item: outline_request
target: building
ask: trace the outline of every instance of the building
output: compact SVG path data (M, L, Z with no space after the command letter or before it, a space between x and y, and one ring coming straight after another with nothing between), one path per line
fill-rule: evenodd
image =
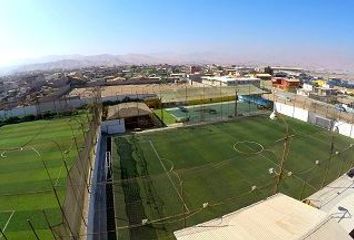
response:
M297 94L305 96L311 96L326 97L335 95L339 92L338 91L336 88L332 88L327 85L317 86L311 85L313 84L304 83L301 89L297 89Z
M106 112L104 121L102 123L102 131L106 133L111 134L123 133L127 130L133 130L153 127L157 124L159 124L149 107L145 103L139 102L128 102L126 103L122 103L111 106L109 106Z
M259 78L255 78L249 77L250 78L242 77L220 76L205 76L203 77L202 78L202 83L206 85L215 86L229 86L248 85L253 85L259 87L260 85L260 80Z
M305 72L306 71L302 68L292 67L271 67L274 73L275 74L280 73L284 73L288 75L288 76L292 76L299 77L300 75L301 74Z
M282 89L282 90L295 92L298 87L300 86L300 81L297 79L293 79L280 77L276 77L272 79L272 86L278 88Z
M298 240L302 239L307 240L331 240L336 239L347 240L351 239L349 235L337 222L338 220L325 212L280 193L267 199L221 217L201 224L173 232L177 240L225 240L229 239L238 240Z
M167 82L171 82L178 83L188 82L187 74L185 73L171 73L167 78Z
M266 73L257 73L259 74L255 74L255 77L260 79L263 80L271 80L272 76L270 74Z
M189 69L189 73L192 74L200 73L202 71L202 67L201 66L197 66L193 65L194 66L190 66Z

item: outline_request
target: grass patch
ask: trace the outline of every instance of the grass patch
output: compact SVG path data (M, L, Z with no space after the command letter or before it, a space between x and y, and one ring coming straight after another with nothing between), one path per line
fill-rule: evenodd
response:
M161 109L155 109L154 112L157 117L166 125L170 125L176 123L176 120L174 116L169 113L169 112L164 109L162 111L163 113L162 112L161 114ZM163 115L163 118L162 116Z
M65 158L69 166L73 164L77 156L77 151L73 139L74 135L77 139L79 146L83 145L83 133L81 127L81 123L87 127L88 120L86 114L80 114L75 116L52 119L53 120L41 120L8 125L4 126L0 128L0 213L10 209L16 210L6 229L6 234L9 239L31 239L34 237L27 223L26 219L31 219L41 239L52 239L52 236L48 228L43 215L42 210L46 211L49 217L49 220L52 225L60 223L61 219L61 215L46 172L43 166L41 158L46 162L48 167L51 178L56 184L60 199L63 202L66 192L65 186L67 173L66 173L62 159ZM0 223L2 225L5 217L0 214Z
M273 121L265 116L255 116L236 120L232 122L211 124L202 126L182 128L143 134L122 136L114 139L115 148L113 165L115 182L114 186L115 204L121 210L116 212L118 235L121 239L174 239L173 231L218 217L258 201L272 194L275 177L269 174L269 168L277 169L282 153L286 126L280 121ZM331 135L328 131L296 120L287 118L291 133L290 148L288 159L285 165L286 173L290 171L294 174L289 177L285 175L280 184L280 191L297 199L304 198L320 189L323 184L327 184L349 169L353 165L354 155L354 148L348 149L352 140L337 134L334 138L334 149L340 153L329 158ZM242 142L238 146L242 151L235 151L234 144ZM315 164L315 160L320 160L320 165ZM251 191L252 186L256 186L256 191ZM147 224L142 224L147 218ZM202 208L207 203L208 207Z

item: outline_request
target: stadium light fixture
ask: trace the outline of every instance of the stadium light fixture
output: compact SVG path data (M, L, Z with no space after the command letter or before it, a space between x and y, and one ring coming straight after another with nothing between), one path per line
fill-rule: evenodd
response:
M341 211L347 211L349 210L341 206L338 206L338 210Z
M342 217L340 218L344 218L346 215L347 214L350 216L348 217L352 217L352 216L348 209L344 207L340 206L338 206L338 210L342 212L344 212Z

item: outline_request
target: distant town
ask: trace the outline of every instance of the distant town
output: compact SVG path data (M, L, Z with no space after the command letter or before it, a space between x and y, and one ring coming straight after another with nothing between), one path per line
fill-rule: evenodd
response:
M295 67L263 66L263 67L227 65L178 65L160 64L158 65L137 65L88 67L79 69L42 71L32 71L0 77L0 110L7 110L18 107L63 99L82 98L87 97L87 89L94 87L101 87L106 96L114 96L118 94L130 94L139 93L139 89L147 85L174 86L178 87L185 84L192 86L233 86L245 84L250 84L260 87L269 89L273 87L335 105L341 111L354 112L354 85L353 76L330 72L317 72ZM111 89L121 89L121 91L104 91L110 86L115 86Z

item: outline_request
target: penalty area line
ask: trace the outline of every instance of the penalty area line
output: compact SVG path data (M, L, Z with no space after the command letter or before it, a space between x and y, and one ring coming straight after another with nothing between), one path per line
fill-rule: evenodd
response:
M151 140L149 140L149 142L155 154L159 160L161 165L163 168L168 178L174 189L178 195L184 206L184 207L187 211L187 213L190 213L190 211L188 207L183 199L183 198L179 192L175 184L171 178L171 177L168 172L166 167L160 157L156 149Z

